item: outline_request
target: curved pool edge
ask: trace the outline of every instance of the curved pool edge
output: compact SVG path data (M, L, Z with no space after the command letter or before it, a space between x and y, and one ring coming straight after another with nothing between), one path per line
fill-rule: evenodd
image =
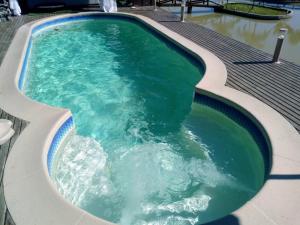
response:
M4 176L4 193L8 209L17 225L30 225L34 224L41 225L60 224L65 225L74 224L78 225L87 224L112 224L93 216L69 203L59 194L49 176L47 165L47 157L50 146L58 130L71 115L68 110L51 107L31 100L19 92L17 85L31 32L34 27L57 18L65 18L80 15L92 15L96 14L107 15L103 13L80 13L51 17L27 24L20 28L16 34L2 63L0 70L0 78L2 82L0 86L0 107L9 113L26 120L29 124L17 140L10 153L7 161ZM300 153L296 150L300 148L299 134L281 115L271 108L258 100L241 92L225 86L227 75L225 65L216 56L187 39L146 17L124 13L113 13L115 14L136 19L156 30L170 40L188 51L201 60L205 65L205 74L203 78L196 86L196 90L199 94L206 95L224 102L241 111L255 123L265 135L272 147L273 154L272 159L273 163L271 175L295 175L300 174ZM300 185L299 180L283 180L269 179L257 195L241 208L232 214L237 217L241 224L295 224L299 217L292 211L300 204L300 198L294 198L299 192ZM23 150L26 145L26 151Z

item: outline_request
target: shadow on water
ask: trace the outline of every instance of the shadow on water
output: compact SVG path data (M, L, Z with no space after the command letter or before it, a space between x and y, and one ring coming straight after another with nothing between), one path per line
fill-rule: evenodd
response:
M268 179L277 180L296 180L300 179L300 174L271 174L268 178Z
M227 216L215 221L207 223L204 224L206 225L240 225L239 219L235 216L233 215L229 215Z

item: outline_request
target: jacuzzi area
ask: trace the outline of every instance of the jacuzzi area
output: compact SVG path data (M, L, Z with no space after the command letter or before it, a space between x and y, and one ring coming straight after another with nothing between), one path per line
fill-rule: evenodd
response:
M30 122L16 143L8 159L4 177L4 188L7 205L16 225L29 224L149 224L203 224L232 214L239 218L241 224L252 224L256 221L272 221L262 213L263 204L270 208L269 185L268 177L271 171L280 171L274 155L289 146L290 151L296 150L298 136L292 127L278 114L254 98L225 86L226 78L226 66L214 55L186 39L145 17L122 13L111 14L99 13L81 13L55 17L26 25L19 30L12 45L19 46L18 50L8 52L8 57L17 55L20 62L18 68L12 66L8 72L15 75L7 79L3 97L11 98L4 105L7 111L13 111L15 115ZM11 62L6 59L1 68L9 68Z

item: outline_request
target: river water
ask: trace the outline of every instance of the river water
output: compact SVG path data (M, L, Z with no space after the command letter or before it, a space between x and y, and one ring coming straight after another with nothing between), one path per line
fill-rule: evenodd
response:
M187 14L186 20L202 25L217 32L262 50L268 53L273 54L280 28L288 28L288 33L285 40L281 54L281 58L282 58L300 65L300 9L293 9L293 15L290 19L276 20L258 20L220 13L215 13L209 8L204 8L194 7L192 14ZM180 13L180 7L163 7L163 9L170 11L176 14Z

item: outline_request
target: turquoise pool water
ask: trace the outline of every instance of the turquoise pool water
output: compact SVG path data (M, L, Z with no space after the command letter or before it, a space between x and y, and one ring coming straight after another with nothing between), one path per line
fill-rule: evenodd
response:
M34 35L26 77L25 91L26 95L40 102L55 106L69 108L72 112L75 122L77 132L56 157L52 172L52 177L62 195L74 204L101 218L124 225L135 224L201 224L223 216L238 208L253 196L260 188L264 181L264 162L258 146L250 133L242 126L221 112L205 105L193 102L194 87L204 74L202 65L135 22L117 18L100 18L73 22L55 26Z

